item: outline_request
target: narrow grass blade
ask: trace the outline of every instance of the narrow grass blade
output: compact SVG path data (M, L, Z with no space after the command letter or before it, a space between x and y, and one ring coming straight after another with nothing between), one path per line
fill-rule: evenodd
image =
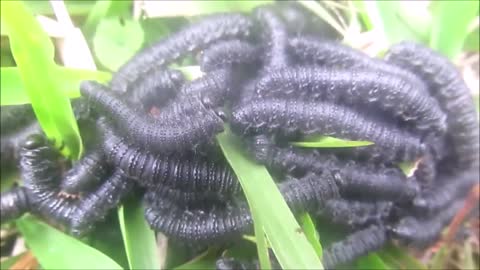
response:
M147 17L171 17L184 16L186 17L202 15L220 12L242 11L247 12L260 5L272 3L273 1L223 1L196 1L146 1L144 4L144 9Z
M0 68L0 77L2 78L0 81L0 97L1 105L17 105L31 103L23 85L20 70L16 67ZM101 82L106 82L111 79L111 74L107 72L76 69L62 67L58 67L57 72L55 76L59 78L59 82L61 91L70 98L75 98L80 97L79 84L84 80L95 80Z
M357 269L363 269L367 270L374 269L382 269L380 270L392 269L375 253L371 253L367 255L360 258L356 261L356 265Z
M31 101L35 114L47 136L54 139L59 147L63 142L65 146L65 154L77 158L81 155L82 149L82 144L78 129L68 97L61 91L58 77L54 76L58 70L53 60L54 54L54 48L49 38L29 11L22 2L16 1L9 1L2 3L1 14L2 23L5 23L10 32L9 35L11 50L19 69L22 82Z
M323 269L321 262L288 207L271 177L265 167L257 164L243 155L243 149L239 140L230 130L227 125L224 132L217 136L218 141L226 157L236 174L240 182L249 203L250 208L257 212L261 219L266 235L273 250L276 255L281 266L285 269Z
M461 51L467 35L468 33L468 26L475 18L479 9L479 5L478 1L442 1L437 3L433 12L433 22L430 43L430 47L441 52L449 58L453 58Z
M218 253L216 249L211 248L206 251L190 261L184 264L174 268L176 270L184 270L203 269L214 269L215 267L216 258L218 257Z
M318 257L322 258L323 251L322 247L320 243L319 235L317 231L314 223L310 215L308 214L304 214L301 218L302 228L308 240L311 244L315 250Z
M301 147L314 148L334 148L351 147L355 147L373 145L373 142L365 141L352 141L326 136L317 136L310 138L308 138L304 141L300 142L292 142L293 145Z
M265 234L261 220L261 218L257 212L258 211L256 211L252 209L252 215L254 222L254 229L256 240L257 247L257 251L261 269L272 269L272 268L269 256L267 239L265 235Z
M44 223L39 221L31 216L25 216L17 221L17 226L24 238L27 244L44 269L122 269L118 264L106 255L74 238L69 236L58 230L51 227Z
M0 262L0 269L10 269L12 265L13 265L23 256L27 253L26 251L18 255L10 257Z
M119 220L130 269L159 269L160 267L154 232L150 228L146 222L144 216L144 211L140 200L130 199L119 208Z
M405 175L409 177L413 175L415 171L417 166L417 162L413 162L405 161L407 162L402 162L398 164L398 166L402 171Z

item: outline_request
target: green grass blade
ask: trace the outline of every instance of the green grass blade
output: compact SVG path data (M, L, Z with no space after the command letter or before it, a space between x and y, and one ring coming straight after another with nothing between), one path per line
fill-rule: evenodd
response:
M319 235L317 231L314 223L310 215L308 214L304 214L301 218L302 228L308 240L311 244L315 250L318 257L322 258L323 251L322 247L320 243Z
M25 216L17 221L17 226L24 238L28 246L44 269L122 269L117 263L107 256L95 249L70 236L39 221L31 216Z
M82 144L78 129L68 97L61 91L58 77L53 75L57 73L57 69L53 59L54 55L54 48L49 38L34 17L22 2L16 1L2 2L1 15L2 23L5 23L10 32L9 35L11 50L19 69L23 84L27 93L30 98L35 113L40 124L48 137L53 138L59 147L63 142L65 146L64 154L74 157L80 157L82 150Z
M254 222L254 230L256 239L257 249L258 256L261 270L262 269L272 269L271 262L269 256L267 239L264 232L263 226L261 221L261 217L259 215L256 211L252 209L252 215Z
M217 256L218 258L217 250L211 248L206 251L193 259L189 261L184 264L174 268L176 270L184 270L203 269L215 269L215 264Z
M226 0L218 1L200 1L197 0L193 1L171 1L147 2L145 6L149 17L172 17L183 16L187 17L194 16L203 15L220 12L242 11L247 12L260 5L272 3L273 1L269 0L257 1L224 1Z
M357 269L363 269L367 270L374 269L381 269L383 270L388 269L392 269L375 253L371 253L367 255L360 258L356 261L356 265Z
M58 67L55 76L58 77L61 91L70 98L75 98L80 97L79 84L84 80L95 80L101 82L106 82L110 80L111 74L107 72L77 69L62 67ZM2 78L0 81L0 97L1 105L17 105L30 103L30 101L23 84L19 69L16 67L9 67L3 68L0 69L0 77Z
M280 264L285 269L324 269L313 248L306 238L301 228L296 221L274 182L265 167L257 164L243 155L243 148L238 138L235 137L227 126L224 132L217 136L218 141L226 157L236 174L240 182L244 192L248 200L250 208L257 212L261 219L267 237L272 248L275 253Z
M373 142L365 141L352 141L326 136L317 136L308 138L304 141L300 142L292 142L292 145L301 147L316 148L334 148L351 147L355 147L373 145Z
M433 11L433 22L430 43L430 47L441 52L448 57L451 58L455 57L462 49L465 40L468 33L468 26L477 15L479 7L478 1L442 1L437 3L436 7Z
M124 242L130 269L160 269L160 263L157 250L155 235L146 222L144 216L144 211L140 200L131 199L122 205L118 210L120 225Z
M10 269L12 265L16 263L22 256L26 254L26 252L24 252L18 255L14 256L13 256L1 261L0 264L0 269Z

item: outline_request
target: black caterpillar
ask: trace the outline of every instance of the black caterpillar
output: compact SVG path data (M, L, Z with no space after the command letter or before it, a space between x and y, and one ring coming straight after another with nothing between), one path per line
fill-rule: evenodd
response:
M445 227L453 218L457 212L464 204L463 200L457 200L441 211L432 217L423 219L409 216L403 218L389 229L394 238L401 240L402 242L420 247L424 247L434 242L439 237L441 232Z
M252 21L247 17L241 14L229 13L231 14L220 14L212 15L196 24L186 28L162 41L139 53L130 60L115 73L110 83L112 90L123 92L136 80L143 74L153 69L163 67L175 60L180 58L186 54L193 51L202 49L215 42L235 38L245 39L251 35Z
M203 72L210 72L219 69L228 68L234 66L234 65L247 64L258 62L259 52L259 48L247 41L239 40L226 40L228 41L219 42L211 45L211 46L204 50L200 57L200 66Z
M326 213L325 215L331 217L333 223L344 225L355 228L365 225L372 224L382 224L385 219L389 217L393 206L393 202L387 201L364 202L360 201L352 201L343 199L327 200L325 207L322 211Z
M344 239L334 243L323 251L323 264L326 269L330 269L339 264L349 262L370 252L380 249L387 241L386 229L382 226L376 225L371 225L370 227L355 232L351 234Z
M18 218L25 213L29 211L30 207L30 203L29 203L27 191L22 187L15 187L8 191L2 192L0 198L1 196L0 207L0 219L1 223L7 222Z
M453 146L452 158L449 162L454 162L458 168L478 168L479 165L480 145L477 113L469 90L457 69L452 65L448 59L441 55L424 46L410 42L402 42L390 48L385 57L389 61L420 76L429 87L431 95L437 99L440 106L447 115L448 136Z
M232 171L228 165L217 162L212 162L200 156L175 154L166 155L154 154L148 151L143 150L128 142L115 134L105 121L99 121L98 128L104 132L103 146L103 150L108 160L117 167L123 169L128 176L137 179L143 186L154 186L162 184L177 188L184 190L199 191L211 191L229 194L234 194L240 192L240 186Z
M316 100L336 102L341 101L346 104L361 104L369 106L373 104L405 121L414 121L414 127L419 130L436 131L440 133L446 131L445 116L434 99L429 96L423 83L417 79L407 80L401 77L382 72L373 72L369 70L346 70L328 69L317 67L296 67L276 70L262 77L256 84L255 91L258 98L282 98L297 99L309 101Z
M375 122L345 107L322 102L315 102L280 100L265 100L241 106L232 112L231 126L233 131L240 134L251 135L262 133L280 133L288 136L299 132L303 135L319 134L354 140L368 140L376 144L368 149L375 154L396 160L414 160L426 150L419 138L388 124Z
M63 179L61 183L61 191L71 194L76 194L90 190L97 185L103 180L106 175L108 170L108 166L105 161L103 154L100 150L96 149L88 153L71 168L67 173Z
M82 95L87 96L97 107L102 112L113 119L117 127L126 135L145 147L153 149L157 151L178 151L182 149L186 149L211 139L217 133L223 130L223 122L213 111L206 109L199 99L193 98L188 99L187 109L196 108L195 115L189 115L181 121L175 122L165 122L160 119L150 117L145 114L141 114L133 110L118 98L108 91L106 87L95 82L90 81L82 82L81 89Z

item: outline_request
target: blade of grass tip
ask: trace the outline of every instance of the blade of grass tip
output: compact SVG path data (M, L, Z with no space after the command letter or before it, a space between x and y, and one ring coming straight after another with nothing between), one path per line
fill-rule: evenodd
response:
M293 145L301 147L316 148L336 148L351 147L355 147L373 145L373 142L365 141L355 141L345 140L337 138L326 136L317 136L308 138L304 141L300 142L292 142Z
M0 77L2 78L0 81L0 105L17 105L31 103L23 85L19 69L16 67L2 67L0 70ZM84 80L95 80L103 83L109 81L111 77L110 72L99 71L95 71L62 67L58 67L57 71L58 71L59 82L61 91L69 98L76 98L80 97L79 84Z
M256 239L257 251L261 269L272 269L271 262L269 256L267 240L264 231L263 226L261 220L261 218L257 212L257 211L252 209L252 216L254 223L254 230Z
M257 164L243 155L243 149L238 138L231 132L229 126L225 126L225 131L216 137L226 158L236 174L239 180L249 204L250 208L257 212L261 219L262 224L269 242L282 268L287 269L324 269L313 248L306 238L304 234L287 205L274 182L265 167Z
M327 23L336 30L343 36L346 34L345 29L340 26L340 25L328 11L319 3L314 1L304 0L297 0L299 3L316 14Z
M143 207L140 200L130 199L120 207L118 211L121 230L130 269L160 269L160 263L157 250L155 235L148 225L145 220Z
M442 1L437 3L436 7L433 11L433 22L430 40L430 46L434 49L439 51L451 59L461 52L464 43L468 33L468 26L475 18L479 9L479 5L478 1Z
M302 228L307 238L307 239L311 244L315 250L318 257L322 259L323 250L321 245L320 244L320 240L319 235L316 229L314 222L309 214L303 214L301 218Z
M28 215L19 219L16 223L18 228L25 240L27 244L37 259L44 269L122 269L116 262L107 256L95 249L74 238L69 236L58 230L53 228L31 216Z
M358 259L357 259L355 264L358 270L359 269L363 269L367 270L374 269L392 269L375 253L371 253L369 254Z
M81 155L82 149L81 138L79 132L68 97L62 93L58 79L54 74L58 74L58 70L53 60L54 52L53 46L49 38L29 11L22 2L12 1L2 3L1 15L2 23L5 23L10 31L9 35L11 50L17 64L26 91L32 103L33 108L38 120L48 137L53 138L59 147L63 142L65 146L65 154L77 158ZM44 91L49 91L48 96Z

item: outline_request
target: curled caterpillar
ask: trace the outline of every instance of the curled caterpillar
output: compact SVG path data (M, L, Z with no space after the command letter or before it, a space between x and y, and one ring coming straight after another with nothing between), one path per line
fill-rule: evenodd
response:
M409 42L402 42L390 48L385 57L390 62L414 73L421 77L429 87L431 95L436 98L441 107L447 115L448 137L451 141L453 147L452 160L456 167L461 168L478 168L480 151L479 128L477 113L469 89L463 80L461 75L458 71L447 58L422 45Z
M472 170L452 175L442 175L434 182L437 184L430 189L426 189L426 191L414 199L412 203L415 210L422 214L435 212L444 208L453 201L460 198L465 195L472 186L479 181L478 171Z
M393 238L398 239L407 244L410 244L419 247L424 247L434 242L440 235L445 226L450 222L457 212L463 205L463 200L458 200L452 203L447 207L432 217L426 219L422 219L411 216L404 217L396 224L389 228Z
M162 184L156 184L158 185L149 187L149 190L156 194L156 196L168 199L180 206L188 208L199 208L210 205L215 204L221 204L229 199L227 194L223 194L219 192L206 192L186 191L179 189L169 187Z
M110 83L112 90L123 92L130 87L132 83L150 70L166 66L173 61L182 57L186 54L204 48L213 43L224 40L236 38L244 39L250 36L253 23L248 17L237 13L230 13L228 14L218 14L212 15L190 26L185 28L137 54L118 70L114 75Z
M247 41L234 39L236 40L229 40L216 43L205 49L200 57L200 66L203 72L210 72L219 69L227 68L241 64L249 64L258 61L259 53L259 49L254 45Z
M375 72L371 71L327 69L318 67L296 67L273 71L260 79L256 85L255 92L258 98L288 98L309 101L316 100L336 102L340 101L346 104L361 104L370 106L373 104L383 110L407 122L413 122L415 128L421 131L428 131L433 130L441 133L446 131L445 116L434 99L429 96L427 91L420 91L426 87L420 80L407 80L401 77L382 72Z
M185 155L175 154L165 155L155 154L141 149L126 141L126 139L117 136L105 121L99 121L98 128L104 132L103 144L102 148L107 158L116 166L124 170L127 175L137 180L144 186L155 186L159 184L163 184L175 188L180 188L183 190L221 192L227 194L237 194L240 190L240 186L232 170L228 165L217 162L212 162L207 159L194 155Z
M147 112L152 106L161 107L177 94L185 79L181 71L161 69L155 69L137 80L127 89L126 98L132 105L142 105Z
M71 194L76 194L90 190L97 185L103 180L106 175L108 167L104 160L103 154L98 148L88 153L80 160L76 163L73 166L66 174L62 180L61 185L61 191Z
M389 124L375 122L345 107L322 102L293 101L272 99L259 101L241 105L232 112L231 126L234 132L246 135L264 133L276 133L288 136L299 132L303 135L319 134L324 135L331 135L335 137L356 140L366 140L374 142L375 146L369 146L371 152L395 160L414 160L424 152L425 147L418 138Z
M81 91L82 95L87 96L96 106L101 111L111 118L116 125L122 132L142 146L158 151L178 151L191 148L203 142L210 140L217 133L223 130L223 121L212 111L204 107L200 100L193 97L188 100L190 109L193 107L197 108L195 116L191 115L189 118L185 118L180 121L173 123L173 121L167 123L161 119L150 117L145 114L141 114L131 108L124 102L107 90L105 86L92 81L86 81L81 84Z
M57 186L61 178L61 170L59 162L60 154L43 135L35 134L28 137L23 145L20 154L20 171L23 182L23 185L28 192L28 196L31 212L53 222L58 225L69 226L70 221L70 217L75 208L75 202L66 197L58 196L59 191Z
M262 34L265 58L263 68L265 72L266 72L287 66L289 63L287 52L287 42L288 36L286 27L280 18L272 8L264 7L255 8L254 15L262 27Z
M71 227L70 229L72 234L78 236L83 235L92 229L94 223L104 218L108 212L110 210L116 207L120 201L133 187L134 182L127 178L121 169L116 169L111 176L107 178L103 184L97 189L81 199L71 216Z
M365 255L373 251L380 249L387 241L386 229L382 226L376 225L372 225L365 229L359 230L347 236L346 239L334 243L323 251L323 264L326 269L331 269L339 264L350 262L357 258Z
M364 202L360 201L354 201L342 199L334 199L326 202L325 207L322 211L326 216L330 217L333 223L338 224L346 225L354 228L374 223L375 224L382 224L389 215L393 206L393 202L387 201Z
M16 187L8 191L2 192L0 198L0 220L2 224L18 218L22 215L30 210L30 205L27 192L24 187Z

